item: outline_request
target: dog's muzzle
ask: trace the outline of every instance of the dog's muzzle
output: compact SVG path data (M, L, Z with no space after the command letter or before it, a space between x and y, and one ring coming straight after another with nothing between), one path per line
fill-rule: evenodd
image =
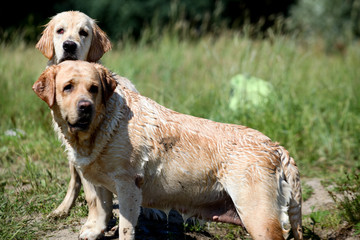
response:
M67 60L78 60L78 58L76 54L77 52L77 46L76 42L69 40L67 40L63 42L63 49L64 51L63 56L60 60L60 62Z
M93 117L94 107L93 103L87 100L80 100L77 105L78 118L76 122L72 124L73 123L68 122L68 126L69 126L71 132L81 131L85 131L88 130L91 123Z

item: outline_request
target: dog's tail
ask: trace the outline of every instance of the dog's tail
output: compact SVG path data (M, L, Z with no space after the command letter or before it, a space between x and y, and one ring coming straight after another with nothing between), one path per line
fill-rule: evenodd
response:
M288 151L283 148L284 147L279 146L277 150L281 161L281 165L280 174L278 174L279 179L278 198L279 203L278 203L281 207L282 213L281 218L282 224L284 229L284 224L288 223L289 219L291 227L295 240L299 240L303 239L302 228L302 216L301 211L302 197L300 179L300 175L297 167L293 158L290 157ZM284 230L285 236L288 231Z

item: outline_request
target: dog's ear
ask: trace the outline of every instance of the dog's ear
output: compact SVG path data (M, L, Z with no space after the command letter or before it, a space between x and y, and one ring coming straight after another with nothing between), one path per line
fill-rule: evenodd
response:
M114 92L117 85L117 83L111 72L100 64L96 64L94 65L98 72L100 77L101 82L102 92L103 103L105 104L112 95Z
M50 60L53 58L54 54L53 34L54 30L54 24L52 20L47 24L46 23L45 28L43 32L42 31L42 36L38 42L37 42L36 47L39 51L40 50L43 55Z
M97 62L103 55L103 54L111 49L111 43L109 39L104 31L100 29L100 28L94 21L93 26L93 36L91 44L87 58L87 61L92 62Z
M45 70L40 76L36 82L34 83L32 88L35 93L44 101L45 101L51 109L54 104L55 100L55 79L57 71L58 66L54 65Z

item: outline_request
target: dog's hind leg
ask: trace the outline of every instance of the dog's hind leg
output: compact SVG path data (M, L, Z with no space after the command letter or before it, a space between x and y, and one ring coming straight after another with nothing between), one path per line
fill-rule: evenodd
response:
M50 217L54 217L54 218L67 216L68 215L71 208L74 204L77 197L78 197L81 187L81 179L73 164L69 161L69 165L71 177L67 191L66 195L62 202L49 216Z
M276 188L271 188L265 187L263 183L256 182L258 183L250 184L246 183L241 185L226 186L227 191L233 201L237 211L246 229L255 240L266 239L283 240L286 233L284 234L280 218L281 212L277 203Z

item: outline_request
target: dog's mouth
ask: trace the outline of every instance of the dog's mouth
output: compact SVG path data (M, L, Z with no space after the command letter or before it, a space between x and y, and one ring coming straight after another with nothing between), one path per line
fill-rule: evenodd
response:
M68 121L67 123L69 128L70 132L75 133L73 132L84 131L88 130L91 122L91 119L87 118L83 118L81 119L80 119L76 122L73 124Z
M78 59L76 55L65 55L64 57L59 60L59 64L60 63L67 60L78 60Z

